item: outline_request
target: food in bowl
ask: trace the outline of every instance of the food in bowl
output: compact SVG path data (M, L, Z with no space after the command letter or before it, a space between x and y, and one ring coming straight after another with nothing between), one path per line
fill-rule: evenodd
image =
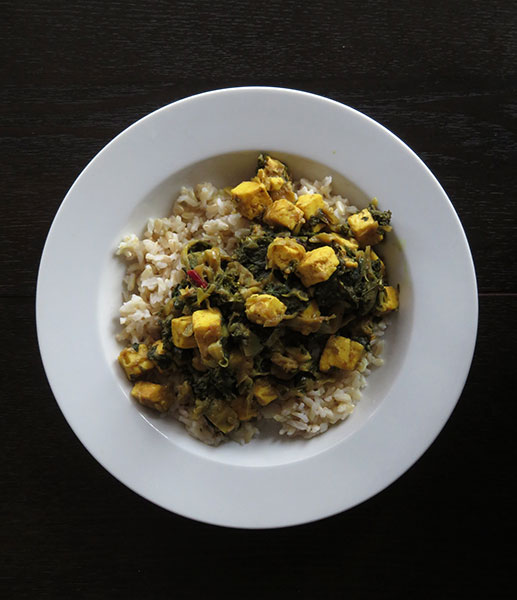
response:
M375 198L363 211L349 205L346 199L332 193L332 179L293 181L287 165L270 155L260 154L254 176L229 188L217 189L209 182L181 190L170 217L150 219L142 239L133 234L123 238L116 253L127 261L120 321L122 329L118 339L127 345L119 354L119 363L133 386L131 396L139 403L155 411L178 419L192 436L212 446L228 439L248 443L259 431L261 420L278 422L280 435L310 437L325 432L329 426L349 417L359 399L371 367L381 366L382 339L388 315L398 309L398 290L388 283L380 245L391 230L391 212L379 210Z

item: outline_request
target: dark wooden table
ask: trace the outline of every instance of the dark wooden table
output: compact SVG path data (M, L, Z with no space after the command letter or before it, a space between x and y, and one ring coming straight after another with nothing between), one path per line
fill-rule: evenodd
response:
M2 436L2 578L7 598L208 598L222 591L231 597L364 598L508 598L515 541L515 504L510 485L515 475L515 378L517 291L515 259L517 166L516 121L517 65L517 5L509 0L488 1L310 2L119 1L0 2L1 106L1 264L0 297ZM478 342L469 378L453 415L434 444L408 472L381 494L345 513L310 525L270 531L244 531L207 526L169 513L145 501L114 479L89 455L70 430L55 401L43 371L36 338L34 304L38 264L47 232L64 195L87 162L113 137L143 115L167 103L205 90L251 84L290 87L325 95L365 112L406 141L433 171L449 195L465 227L477 270L480 310Z

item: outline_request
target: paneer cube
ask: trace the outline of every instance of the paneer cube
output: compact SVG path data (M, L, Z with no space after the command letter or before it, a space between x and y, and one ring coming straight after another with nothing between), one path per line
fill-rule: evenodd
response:
M196 346L196 341L193 334L192 317L190 316L183 316L171 320L171 330L173 343L176 347L184 349L195 348Z
M256 175L253 180L264 185L270 196L273 201L284 198L292 202L296 201L296 196L293 190L293 187L288 175L283 166L281 169L280 174L264 168L258 170Z
M299 225L303 223L304 216L303 211L288 200L283 198L272 203L267 209L263 217L264 222L272 226L283 227L293 230Z
M279 396L277 391L268 378L259 378L255 380L253 387L253 392L254 396L257 401L261 406L265 406L276 400Z
M305 287L309 287L318 283L328 280L337 268L339 261L333 249L328 246L323 246L306 253L305 257L299 264L296 272Z
M267 268L277 268L287 274L295 270L297 265L305 256L306 252L304 247L291 238L286 238L278 237L268 246L267 257Z
M120 353L118 359L119 363L124 370L126 375L130 381L133 381L154 368L154 363L147 358L148 348L145 344L134 345L123 349Z
M378 223L373 218L369 210L365 209L348 217L348 223L353 234L361 247L364 247L368 245L372 246L380 242L383 238L382 233L378 231Z
M346 267L351 268L358 268L358 262L349 255L351 254L355 256L355 252L358 250L359 246L355 239L347 239L335 233L319 233L313 236L308 240L312 243L316 243L335 244L344 249L344 252L341 252L342 259Z
M359 343L341 336L331 336L327 341L325 348L320 358L319 367L320 371L324 372L329 371L333 366L343 370L354 370L362 357L364 352L364 347Z
M318 211L323 209L328 208L326 203L323 199L322 194L305 194L300 196L299 196L296 202L296 206L303 211L305 219L308 220L313 217L317 215Z
M252 294L246 301L245 305L246 315L249 320L265 327L273 327L279 324L282 320L286 311L286 305L274 296L267 294Z
M131 395L141 404L145 406L161 412L166 412L171 406L173 399L172 393L168 389L166 386L161 385L149 382L145 382L141 381L136 383L132 388Z
M231 404L231 408L236 412L238 416L240 421L247 421L257 416L258 416L258 411L252 395L248 397L243 396L239 396L232 400Z
M207 309L195 311L192 316L192 321L195 340L203 359L209 357L209 347L220 340L222 331L222 321L221 312L217 309Z
M391 286L385 286L383 290L379 294L377 302L376 313L380 315L393 311L397 309L399 305L398 294L397 290Z
M232 198L236 200L239 212L245 217L249 219L254 219L262 215L265 209L272 204L272 200L263 184L255 181L244 181L231 190Z
M268 185L265 185L272 191L276 191L280 190L285 183L285 181L283 177L279 176L272 176L268 178Z
M293 319L287 322L288 326L296 331L298 331L304 335L317 332L320 328L322 323L325 318L322 318L317 302L313 299L304 310Z

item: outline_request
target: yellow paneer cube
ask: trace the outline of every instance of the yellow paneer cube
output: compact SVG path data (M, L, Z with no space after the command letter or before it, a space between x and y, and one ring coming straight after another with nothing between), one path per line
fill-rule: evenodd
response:
M261 406L265 406L269 404L275 400L279 397L277 390L275 388L267 378L260 378L255 380L253 387L253 392L254 396L257 401Z
M267 256L267 268L277 268L288 274L295 270L296 266L304 257L306 253L305 248L294 240L290 238L277 237L268 247Z
M339 261L333 249L328 246L323 246L306 253L305 257L299 264L296 272L305 287L309 287L318 283L328 280L337 268Z
M274 296L267 294L252 294L246 301L245 305L246 315L249 320L265 327L273 327L279 324L282 320L286 311L286 305Z
M143 405L161 412L166 412L171 406L173 399L172 395L169 390L165 386L149 382L137 382L132 389L131 394L139 403Z
M205 358L209 355L209 347L220 340L222 331L222 319L220 309L207 309L195 311L192 316L192 321L195 339L202 357Z
M173 343L176 347L184 349L195 348L196 346L196 341L193 334L192 317L190 316L183 316L171 320L171 330Z
M267 209L263 218L264 222L272 226L284 227L293 230L298 225L302 223L304 218L303 211L301 210L291 202L284 198L282 198L272 203Z
M319 369L324 372L329 371L333 366L343 370L351 370L355 369L364 352L364 347L359 343L341 336L330 336L320 358Z
M132 381L143 375L148 371L154 369L154 363L147 358L148 349L145 344L138 344L136 349L132 346L126 348L121 351L118 358L119 363L123 368L128 379Z
M296 206L302 210L304 214L306 220L308 220L316 215L318 211L327 208L327 205L323 198L321 194L305 194L299 196L296 202Z
M282 174L272 174L266 169L259 169L253 180L264 185L270 196L273 201L283 198L293 202L296 200L296 196L293 190L292 183L289 179L287 174L284 170Z
M241 214L249 219L254 219L260 216L264 211L268 207L272 204L272 200L263 184L255 181L244 181L231 190L232 198L237 201L238 209Z
M317 302L313 299L304 310L293 319L287 322L288 326L296 331L298 331L304 335L317 332L320 328L324 318L321 318L321 314Z
M319 233L313 236L308 240L312 243L336 244L345 250L351 252L353 255L358 250L359 246L355 239L347 239L335 233L323 233ZM358 262L349 256L347 252L340 252L346 267L351 268L358 268Z
M385 286L383 290L380 292L376 309L376 314L385 314L389 312L393 311L397 309L399 305L398 294L397 290L391 286Z
M285 184L285 180L280 176L271 176L273 177L269 177L267 181L267 185L268 185L270 190L274 191L278 191Z
M382 233L378 231L378 223L373 218L369 210L365 209L348 217L348 223L354 236L357 240L360 246L364 247L368 245L374 245L378 243L382 240Z

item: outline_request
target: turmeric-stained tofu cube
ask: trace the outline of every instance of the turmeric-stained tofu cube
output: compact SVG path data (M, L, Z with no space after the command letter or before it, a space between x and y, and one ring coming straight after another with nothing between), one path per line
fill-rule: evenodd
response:
M268 207L272 204L272 200L263 184L255 181L244 181L231 190L232 197L237 201L238 210L243 216L249 219L254 219L260 216L264 211Z
M209 347L220 340L222 331L222 321L221 312L217 309L206 309L195 311L192 316L192 321L195 340L203 358L209 357Z
M373 218L369 210L365 209L348 217L348 223L353 234L361 247L364 247L368 245L372 246L380 242L383 238L382 233L378 231L378 223Z
M285 183L286 183L283 177L279 176L270 176L267 181L267 185L271 191L276 191L280 190Z
M196 341L193 334L192 317L190 316L183 316L171 320L171 330L173 343L176 347L184 349L195 348L196 346Z
M264 222L272 226L283 227L293 230L297 226L302 223L304 218L303 211L288 200L283 198L272 203L267 209L263 217Z
M355 369L364 352L364 347L359 343L341 336L330 336L320 358L319 369L324 372L329 371L333 366L343 370L351 370Z
M256 175L253 180L264 185L270 196L273 201L283 198L293 202L296 200L296 196L293 190L292 183L289 179L287 173L280 175L272 175L262 168L258 170Z
M313 299L304 310L293 319L289 320L287 323L288 326L296 331L298 331L304 335L317 332L319 330L324 319L321 315L317 302Z
M236 412L240 421L247 421L257 416L258 416L258 411L252 395L248 397L243 396L239 396L232 400L230 404L232 409Z
M271 383L268 378L260 378L255 381L253 387L253 394L258 403L262 406L266 406L275 400L279 397L278 393L274 386Z
M309 287L318 283L328 280L337 268L339 261L333 249L328 246L323 246L306 253L305 257L299 264L296 272L305 287Z
M383 290L379 293L377 306L376 309L376 314L385 314L389 312L393 311L397 309L399 305L398 294L397 290L391 286L385 286Z
M277 237L268 247L267 256L267 268L277 268L287 274L295 270L297 265L304 257L306 253L305 248L294 240L290 238Z
M149 382L137 382L132 389L131 394L139 403L143 405L161 412L166 412L171 406L173 399L172 392L165 386Z
M318 211L326 208L327 205L323 198L321 194L305 194L299 196L296 202L296 206L303 211L306 221L313 217L317 215Z
M142 376L147 372L154 368L154 363L147 358L148 350L146 344L136 344L122 350L119 355L118 360L129 380L132 381Z
M246 315L249 320L265 327L273 327L279 324L282 320L286 311L286 305L274 296L267 294L252 294L246 301L245 305Z

